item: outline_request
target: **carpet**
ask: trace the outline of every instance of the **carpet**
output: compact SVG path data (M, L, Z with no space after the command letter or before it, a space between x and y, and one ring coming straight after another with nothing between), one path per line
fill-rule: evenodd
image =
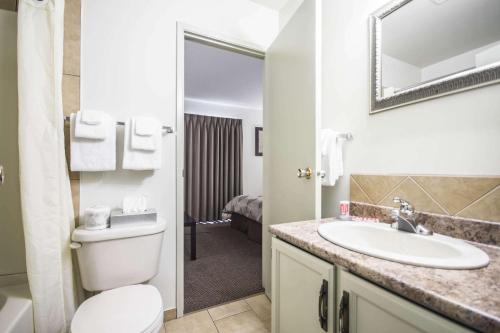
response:
M249 296L263 291L262 284L262 266L261 245L248 239L246 234L232 228L227 224L213 224L197 225L197 260L190 261L190 229L185 227L184 254L184 295L185 299L184 310L187 313Z

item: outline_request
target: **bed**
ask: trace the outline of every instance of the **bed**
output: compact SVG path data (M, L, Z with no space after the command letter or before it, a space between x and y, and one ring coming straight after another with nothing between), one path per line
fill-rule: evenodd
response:
M262 243L262 196L239 195L229 201L224 208L223 213L223 218L230 219L231 221L231 227L247 234L249 239L258 243Z

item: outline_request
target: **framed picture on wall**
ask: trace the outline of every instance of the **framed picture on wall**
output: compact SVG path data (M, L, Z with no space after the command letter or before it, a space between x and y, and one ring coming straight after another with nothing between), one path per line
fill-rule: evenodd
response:
M255 127L255 156L263 156L263 127Z

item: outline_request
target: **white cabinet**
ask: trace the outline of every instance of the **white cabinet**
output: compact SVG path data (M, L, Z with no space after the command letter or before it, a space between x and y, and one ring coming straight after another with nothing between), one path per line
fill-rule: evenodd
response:
M334 266L308 253L275 238L272 238L272 333L319 333L326 332L333 333L335 329L334 317L335 293Z
M416 332L437 333L469 333L473 332L447 319L381 288L341 269L337 268L337 313L338 323L337 328L339 333L412 333Z
M354 275L339 267L333 265L274 237L272 243L272 333L379 333L472 333L473 331L365 280Z

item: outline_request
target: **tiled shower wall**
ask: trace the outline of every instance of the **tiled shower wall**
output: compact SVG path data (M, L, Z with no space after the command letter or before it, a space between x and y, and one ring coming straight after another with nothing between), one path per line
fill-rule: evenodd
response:
M64 115L68 115L79 110L80 98L80 52L81 4L80 0L65 0L64 30L64 52L63 75L62 83L63 105ZM75 217L78 217L79 207L79 196L80 174L77 172L70 172L71 188L75 213ZM69 126L65 125L66 150L66 154L69 166Z
M353 174L350 178L350 200L353 201L383 206L396 207L392 200L396 196L401 197L412 203L417 211L489 221L500 222L500 176L490 177L446 176L420 175L369 175Z

